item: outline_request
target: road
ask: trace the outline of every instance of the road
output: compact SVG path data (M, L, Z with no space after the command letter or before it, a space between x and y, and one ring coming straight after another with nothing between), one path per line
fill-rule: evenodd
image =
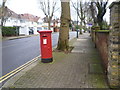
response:
M40 43L39 36L33 36L31 37L18 39L3 41L2 44L2 71L3 69L2 75L4 75L15 69L20 66L32 59L38 56L39 54L40 56ZM52 45L53 47L57 45L59 33L53 33L52 36ZM76 32L70 32L70 39L76 37Z

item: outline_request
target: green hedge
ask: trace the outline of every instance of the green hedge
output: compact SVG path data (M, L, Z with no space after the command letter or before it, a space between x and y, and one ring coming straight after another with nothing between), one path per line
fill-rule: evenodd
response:
M14 36L18 35L18 28L14 27L3 27L2 30L2 35L5 36ZM16 31L16 29L17 29L17 30Z

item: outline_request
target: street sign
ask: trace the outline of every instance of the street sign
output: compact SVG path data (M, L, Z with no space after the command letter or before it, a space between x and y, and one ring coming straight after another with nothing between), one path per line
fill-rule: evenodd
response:
M88 26L92 27L92 23L88 23Z

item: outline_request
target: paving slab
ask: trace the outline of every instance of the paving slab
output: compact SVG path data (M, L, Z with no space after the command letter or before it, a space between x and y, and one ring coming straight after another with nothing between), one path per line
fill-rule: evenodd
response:
M71 53L65 54L67 53L59 52L53 52L53 56L54 60L52 63L42 63L39 61L36 66L29 70L11 85L12 84L7 83L2 87L7 88L46 88L108 88L105 78L105 77L101 63L101 59L98 52L94 47L90 37L88 33L86 33L84 34L79 36L79 37L74 44L73 43L74 48ZM100 70L100 72L97 71Z

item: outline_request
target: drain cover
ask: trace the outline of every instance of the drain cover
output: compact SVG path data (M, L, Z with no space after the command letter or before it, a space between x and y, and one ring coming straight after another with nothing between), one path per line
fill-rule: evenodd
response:
M91 74L103 74L103 69L100 63L92 63L91 65L91 62L88 66L89 72Z

